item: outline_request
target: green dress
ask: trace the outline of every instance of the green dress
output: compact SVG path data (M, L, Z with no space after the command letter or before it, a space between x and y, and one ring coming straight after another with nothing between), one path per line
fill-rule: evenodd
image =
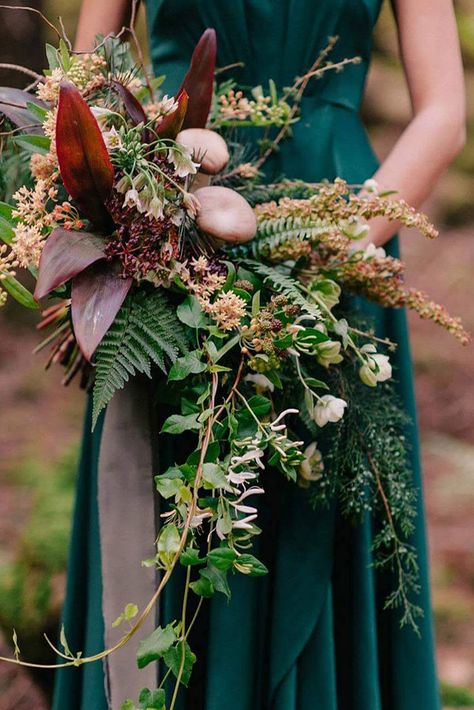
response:
M410 355L404 313L365 306L376 317L378 332L399 343L395 364L400 394L414 423L408 431L415 484L421 490L417 528L412 542L418 550L421 572L421 589L418 601L424 609L420 639L409 629L400 629L397 612L382 611L388 582L371 567L371 520L355 527L340 519L337 509L312 511L305 492L278 479L264 504L259 552L271 567L269 576L257 580L235 577L230 604L220 598L210 600L195 637L201 659L190 692L180 700L179 710L435 710L439 707L430 606L425 533ZM362 62L312 84L302 103L302 120L295 126L293 139L283 144L270 169L275 173L312 181L339 176L357 184L373 174L377 164L358 113L371 51L372 35L382 0L148 0L148 14L152 57L157 72L166 74L169 94L177 88L187 67L193 48L205 27L215 27L218 37L218 66L244 61L245 67L233 73L242 85L266 84L271 76L280 87L288 85L308 68L332 34L340 37L332 59L360 55ZM90 654L103 649L103 633L97 499L97 464L101 433L100 426L92 436L88 411L80 471L64 619L70 645ZM54 710L106 710L103 673L101 663L57 673ZM168 587L160 612L170 619L179 600L176 587ZM390 253L397 253L396 240L391 240Z

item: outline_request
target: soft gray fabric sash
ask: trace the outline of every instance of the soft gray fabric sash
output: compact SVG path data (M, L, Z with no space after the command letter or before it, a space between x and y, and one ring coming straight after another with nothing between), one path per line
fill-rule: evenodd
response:
M142 610L153 594L156 582L154 570L142 568L141 561L154 556L155 522L153 471L150 424L150 405L147 383L139 378L133 378L124 389L116 393L106 411L99 461L99 476L98 491L103 595L102 599L105 628L105 643L107 648L115 644L127 629L126 622L116 629L112 629L112 623L122 612L127 603L134 603ZM155 617L152 613L141 629L124 647L107 658L105 663L106 689L110 710L118 710L127 697L136 701L143 687L156 688L157 673L154 662L141 671L137 669L136 656L138 641L152 633L155 627Z

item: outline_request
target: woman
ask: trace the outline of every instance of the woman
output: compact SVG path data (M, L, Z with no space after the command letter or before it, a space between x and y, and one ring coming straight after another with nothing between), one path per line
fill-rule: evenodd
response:
M400 630L396 612L383 611L384 583L371 566L371 529L369 521L355 528L340 520L336 510L312 512L296 487L269 497L261 546L270 562L270 576L254 584L239 579L230 606L213 599L195 642L201 641L204 662L195 674L197 681L178 707L197 710L436 710L439 706L432 633L422 503L412 542L418 550L421 569L420 603L424 610L420 639L409 629ZM196 42L206 26L217 28L220 66L246 62L235 76L243 85L265 84L271 76L282 87L309 67L331 34L340 36L333 59L361 55L362 62L338 74L330 73L308 91L302 103L302 119L295 127L293 140L284 143L269 169L275 173L312 181L339 176L358 184L373 175L381 188L394 189L411 204L418 205L428 196L439 176L462 146L464 138L464 93L461 61L451 0L394 0L401 51L413 108L413 119L381 167L377 166L358 115L370 55L373 29L383 0L148 0L148 18L152 58L158 72L166 74L169 94L178 87ZM103 648L100 564L95 493L100 431L85 440L65 616L69 644L89 655ZM106 709L102 666L95 664L58 673L55 710ZM129 0L85 0L78 29L77 49L90 49L97 33L117 32L130 14ZM415 416L410 359L404 314L366 306L378 323L378 331L399 343L396 360L400 393L413 420ZM395 254L397 247L392 225L381 219L372 224L369 240ZM416 429L414 423L408 432L416 487L420 487ZM165 618L176 600L171 587L163 599L162 613Z

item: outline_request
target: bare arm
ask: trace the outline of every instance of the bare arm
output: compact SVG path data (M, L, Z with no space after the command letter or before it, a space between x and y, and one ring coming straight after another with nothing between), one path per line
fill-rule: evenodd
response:
M464 144L465 134L465 96L462 64L452 0L392 0L396 17L402 58L409 89L413 111L412 120L374 177L382 189L394 189L413 206L419 206L431 192L437 180ZM386 242L394 232L394 226L383 219L372 221L371 234L368 240L380 245Z
M123 26L129 25L131 14L132 4L132 0L83 0L79 20L75 43L75 49L78 51L88 51L93 48L95 36L100 33L106 35L113 33L118 33Z

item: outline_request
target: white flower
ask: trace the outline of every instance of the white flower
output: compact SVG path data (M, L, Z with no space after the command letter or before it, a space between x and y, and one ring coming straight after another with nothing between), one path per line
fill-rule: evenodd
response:
M379 188L378 184L376 180L372 178L370 178L365 181L363 185L363 188L366 192L371 193L378 193L379 189Z
M380 382L386 381L392 377L392 368L388 356L379 353L369 354L367 363L360 368L359 373L360 378L363 383L369 386L374 387Z
M318 426L323 427L329 422L337 422L344 416L344 410L347 406L347 402L340 398L335 397L331 395L325 395L319 399L314 409L314 420Z
M328 367L332 364L339 364L344 359L340 353L341 349L341 343L337 341L326 341L317 345L317 351L316 351L318 363L325 367Z
M188 216L194 219L199 211L201 206L199 201L197 197L192 194L186 191L183 195L182 203L184 208L188 214Z
M300 485L305 488L312 481L318 480L321 476L321 474L324 469L321 452L317 449L317 442L313 442L307 446L304 452L305 459L299 464L299 472L301 480Z
M256 373L257 374L248 374L244 379L248 382L252 382L255 386L258 391L262 392L267 390L274 393L274 384L265 375Z
M161 220L164 216L164 201L155 194L152 198L148 204L146 212L147 214L157 220Z
M134 188L129 188L125 194L124 202L122 207L135 207L141 212L145 212L145 207L140 198L138 191Z
M113 126L110 130L104 131L102 135L103 135L104 141L109 152L118 148L122 147L122 140L120 135L116 129Z
M364 261L373 258L378 259L382 259L386 257L386 252L382 247L378 247L372 242L368 244L363 253L362 258Z
M360 218L352 218L347 224L343 231L344 235L353 240L360 240L368 236L370 231L369 225Z
M196 174L199 164L193 161L191 151L187 148L183 146L170 148L168 152L168 161L174 165L176 175L181 178L184 178L192 174Z

